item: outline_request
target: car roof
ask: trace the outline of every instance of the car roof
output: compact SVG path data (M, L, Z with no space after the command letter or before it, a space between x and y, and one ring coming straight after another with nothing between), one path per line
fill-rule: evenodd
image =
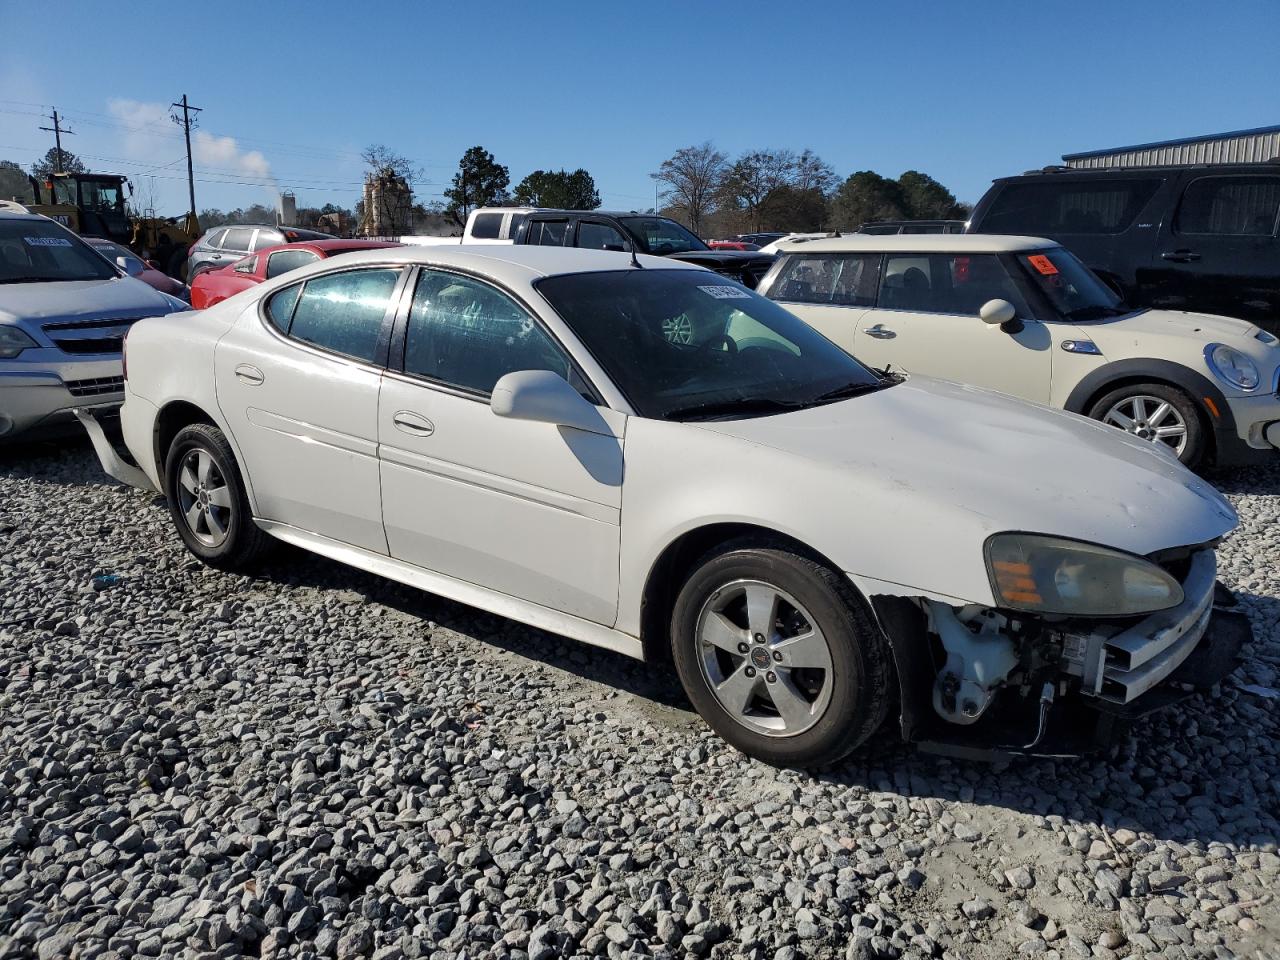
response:
M966 253L1013 253L1060 246L1055 241L1034 237L974 234L896 234L884 235L862 234L848 234L843 236L814 239L803 242L778 241L778 248L782 253L794 250L806 253L819 252L907 252Z
M397 247L403 245L394 241L378 241L353 238L349 239L308 240L274 245L262 249L249 256L254 256L284 250L310 249L328 254L340 252Z

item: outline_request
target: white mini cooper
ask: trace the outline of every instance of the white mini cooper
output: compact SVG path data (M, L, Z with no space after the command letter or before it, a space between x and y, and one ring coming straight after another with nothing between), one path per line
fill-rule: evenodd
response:
M433 246L345 254L281 276L174 324L143 319L129 333L122 434L141 471L119 462L92 420L87 423L110 473L164 491L178 532L195 555L221 568L246 568L273 539L549 630L661 664L671 660L694 706L729 742L771 763L814 764L833 760L865 740L896 705L904 736L944 747L1056 749L1119 717L1162 705L1229 672L1248 627L1215 584L1215 543L1237 524L1232 508L1210 486L1151 445L1081 418L950 383L877 374L773 302L705 269L659 258L565 248Z
M1211 458L1220 465L1272 455L1280 446L1280 346L1274 336L1245 321L1217 316L1125 307L1116 295L1070 252L1051 241L1035 238L976 235L849 236L780 244L780 260L760 285L760 292L781 303L865 363L964 382L1089 416L1170 448L1191 467Z

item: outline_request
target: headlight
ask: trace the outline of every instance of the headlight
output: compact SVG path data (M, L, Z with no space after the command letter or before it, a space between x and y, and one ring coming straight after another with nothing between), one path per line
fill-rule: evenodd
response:
M1048 614L1095 617L1113 617L1146 614L1176 606L1185 599L1181 586L1172 576L1143 558L1088 543L1043 535L1008 533L989 537L985 549L988 572L997 602L1001 607Z
M39 347L38 343L20 329L10 326L0 326L0 359L14 359L25 349Z
M1206 361L1211 371L1223 382L1239 390L1248 391L1256 389L1261 381L1257 367L1251 359L1241 352L1223 344L1211 344L1206 349Z

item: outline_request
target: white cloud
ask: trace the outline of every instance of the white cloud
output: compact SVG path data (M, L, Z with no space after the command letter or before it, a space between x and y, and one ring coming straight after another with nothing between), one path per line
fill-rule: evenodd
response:
M193 154L196 163L216 169L220 172L239 173L245 175L264 178L271 178L270 165L261 152L254 150L245 152L240 149L235 138L229 136L217 137L198 129L193 136Z

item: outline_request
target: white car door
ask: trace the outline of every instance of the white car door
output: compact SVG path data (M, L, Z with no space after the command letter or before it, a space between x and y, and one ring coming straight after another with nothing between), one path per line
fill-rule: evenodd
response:
M214 358L219 404L231 428L261 518L283 523L385 555L387 548L382 522L377 453L378 398L395 304L406 270L392 267L369 267L325 273L278 291L265 301L261 316L255 305L218 344Z
M1052 370L1052 334L1044 324L1032 318L1021 291L995 254L964 254L896 253L886 255L876 305L861 316L852 353L876 368L889 364L906 371L984 387L1043 404L1049 402ZM980 306L993 299L1005 299L1014 305L1018 319L1006 328L987 324L979 317Z
M859 322L868 308L874 304L881 254L867 254L807 252L790 256L768 291L768 296L783 305L844 350L856 355L856 334Z
M381 392L378 419L384 523L391 556L424 568L602 624L613 624L616 615L625 415L600 407L606 433L496 417L488 405L493 384L506 373L529 369L554 370L585 392L591 391L561 348L525 308L490 284L459 274L422 269L402 333L398 327L391 366Z

